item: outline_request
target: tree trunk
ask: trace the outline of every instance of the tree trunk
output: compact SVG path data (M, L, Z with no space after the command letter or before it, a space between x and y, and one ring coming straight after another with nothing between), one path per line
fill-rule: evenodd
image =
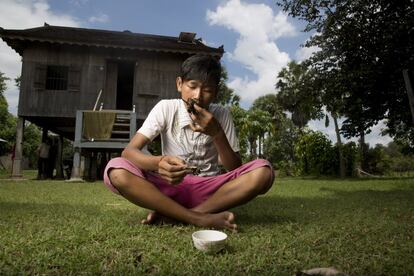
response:
M262 154L262 138L259 134L258 146L259 154L258 152L258 157L261 158Z
M360 169L364 171L368 170L367 169L366 158L366 152L365 139L365 135L364 131L360 131L359 147L360 151Z
M250 149L250 153L251 159L254 159L255 157L255 139L249 139Z
M257 141L258 140L254 139L253 144L253 159L256 159L257 155Z
M339 157L340 175L341 178L345 178L346 174L346 170L345 161L343 154L343 148L341 139L338 125L337 114L333 112L332 115L335 127L335 130L337 139L338 151Z
M403 70L403 74L405 82L407 94L408 96L410 108L412 119L413 124L414 122L414 94L412 86L412 82L409 73L413 73L407 70Z

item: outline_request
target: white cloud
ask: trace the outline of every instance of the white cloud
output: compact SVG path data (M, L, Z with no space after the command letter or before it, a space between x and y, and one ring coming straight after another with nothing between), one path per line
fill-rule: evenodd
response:
M378 124L372 127L372 132L366 136L366 143L369 143L370 146L373 147L377 144L383 144L385 145L392 141L393 139L389 136L388 135L382 136L381 133L383 129L386 129L386 127L384 123L384 121L380 121Z
M280 12L275 15L271 7L264 4L250 4L244 3L239 0L231 0L217 7L215 11L207 10L207 19L210 25L219 25L235 32L239 35L234 51L226 55L231 61L240 63L258 77L254 81L247 77L231 76L232 80L227 85L234 89L237 94L241 96L243 102L251 103L255 99L260 96L267 94L275 90L276 77L278 73L290 60L289 55L279 50L276 41L278 38L297 35L294 25L288 22L286 15Z
M77 7L81 7L85 5L90 1L88 0L70 0L70 3L75 6Z
M43 0L23 0L19 1L11 0L2 0L0 3L0 27L7 29L22 29L42 26L46 22L51 25L68 26L80 26L78 19L72 17L64 14L58 14L51 10L47 1ZM18 91L13 79L20 75L21 71L21 57L5 43L0 39L0 71L12 80L7 82L8 89L6 90L5 95L9 104L9 111L14 114L17 114L18 95Z
M296 60L299 62L300 62L310 57L314 53L320 50L320 48L315 46L311 46L313 47L301 47L296 51L295 56Z
M214 47L216 48L222 46L217 44L218 43L208 41L203 38L201 38L201 42L205 45L210 47Z
M105 23L109 21L109 19L108 15L101 13L99 15L95 16L91 16L88 20L89 22L94 23Z
M310 40L308 38L303 44L302 46L301 46L296 50L295 55L295 59L299 62L301 62L306 59L312 56L312 54L321 50L321 48L316 46L307 47L303 46L304 45Z

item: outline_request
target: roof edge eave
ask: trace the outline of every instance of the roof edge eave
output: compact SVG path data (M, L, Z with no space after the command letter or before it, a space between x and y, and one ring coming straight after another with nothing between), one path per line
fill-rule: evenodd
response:
M35 42L56 44L67 45L72 45L92 47L103 48L123 49L134 50L139 50L159 52L182 53L187 53L191 54L196 53L204 53L216 55L221 57L223 55L224 51L223 47L214 48L204 45L205 49L180 49L157 47L149 47L126 45L116 45L93 43L88 43L68 41L58 41L47 39L29 38L25 37L13 36L4 36L0 34L0 35L6 43L18 53L22 56L21 49L16 49L17 47L10 41L22 41L20 42L28 41Z

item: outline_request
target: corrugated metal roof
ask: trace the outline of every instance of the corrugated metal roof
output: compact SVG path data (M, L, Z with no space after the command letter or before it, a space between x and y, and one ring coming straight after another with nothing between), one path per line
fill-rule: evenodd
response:
M79 28L56 26L45 24L45 26L21 30L0 28L0 37L11 47L21 55L28 41L33 41L84 46L141 50L169 52L186 53L208 53L221 57L224 51L223 46L216 48L207 46L201 42L201 39L195 39L193 43L181 42L178 37L133 33L129 31L115 31L92 29Z

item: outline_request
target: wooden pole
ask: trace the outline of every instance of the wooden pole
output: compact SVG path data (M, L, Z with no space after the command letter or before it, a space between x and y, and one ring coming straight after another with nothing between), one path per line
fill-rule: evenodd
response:
M63 146L63 136L59 135L58 138L57 151L55 163L56 173L56 179L64 179L63 168L62 160Z
M75 133L74 149L73 164L72 170L71 177L68 181L82 181L81 174L81 148L77 146L76 145L80 143L82 134L82 125L83 115L82 111L78 110L76 114Z
M69 181L82 181L81 174L81 155L80 148L75 147L74 150L74 155L72 172L71 177Z
M98 95L94 106L93 111L96 111L97 106L100 99L102 93L102 89L100 90Z
M22 178L23 174L22 173L22 144L23 140L24 124L24 118L22 117L18 117L17 123L16 134L16 141L15 148L14 157L12 165L12 173L11 177L14 178Z
M409 74L410 72L406 69L404 70L403 71L403 77L404 75L405 84L409 101L410 109L411 111L412 121L414 124L414 94L412 84L412 79L411 79Z

